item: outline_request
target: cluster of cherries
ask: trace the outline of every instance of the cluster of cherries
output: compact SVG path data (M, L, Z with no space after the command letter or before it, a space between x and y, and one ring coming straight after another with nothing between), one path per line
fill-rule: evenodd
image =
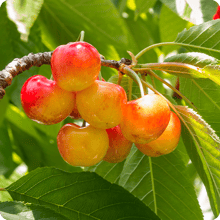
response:
M65 161L74 166L91 166L96 164L102 160L113 163L117 163L122 161L128 156L133 142L138 149L146 155L154 157L169 153L175 149L179 141L181 130L181 126L179 118L171 111L165 99L157 94L150 94L136 100L131 101L127 101L126 93L121 86L101 80L97 80L101 67L101 61L99 52L91 45L85 42L77 42L57 47L53 53L51 60L51 67L53 80L50 80L40 75L36 75L29 78L24 84L21 91L21 102L24 110L28 117L37 122L48 125L54 124L60 122L69 116L75 119L80 118L84 119L89 125L86 127L81 127L73 123L65 124L60 130L57 136L57 143L59 151Z

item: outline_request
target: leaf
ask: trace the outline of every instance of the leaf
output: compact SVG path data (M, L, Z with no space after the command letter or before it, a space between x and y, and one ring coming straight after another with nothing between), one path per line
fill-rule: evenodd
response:
M0 9L0 19L1 39L4 44L0 42L0 50L5 52L0 54L1 61L0 68L2 69L10 62L15 58L19 58L28 54L31 52L35 53L44 51L43 45L41 41L40 32L38 25L34 25L31 29L31 31L28 42L24 42L20 40L19 34L16 29L15 24L11 21L8 18L5 11L5 2ZM18 76L15 77L12 82L12 85L6 88L6 92L9 98L13 103L19 107L21 107L20 94L21 88L23 84L29 77L38 73L38 67L33 67L29 70L24 72Z
M188 20L193 23L196 24L200 24L210 20L212 20L212 18L216 11L217 5L213 0L202 0L192 1L188 0L184 1L168 0L160 0L175 13L182 17L184 19Z
M9 18L17 25L17 28L20 33L22 38L27 40L30 30L40 11L43 3L43 0L28 0L24 1L20 0L19 1L7 0L7 10Z
M4 99L1 99L0 102L0 125L1 125L4 119L6 111L9 105L9 102L7 94L4 96Z
M147 0L135 0L136 6L135 15L136 19L141 13L145 13L146 12L152 7L153 7L156 2L156 0L152 0L148 1L149 0L145 1Z
M153 212L140 201L121 187L117 185L108 182L96 174L88 172L74 173L69 173L53 168L39 168L32 172L31 172L8 187L6 189L10 194L14 200L18 200L35 204L39 204L58 212L70 219L119 219L123 218L130 219L145 219L154 220L159 219Z
M9 170L13 168L12 151L12 145L9 136L8 132L8 128L6 125L6 121L3 121L5 122L1 125L0 126L0 161L0 175L6 174Z
M67 218L61 214L54 211L48 208L42 206L30 204L29 203L25 204L21 202L12 201L10 202L6 202L0 203L0 217L2 217L6 220L12 220L10 219L17 220L39 220L43 219L52 220L54 219L59 220L67 220L70 218Z
M128 47L126 48L131 51L130 45L131 41L128 31L124 22L119 13L112 2L108 0L98 0L94 3L86 0L80 1L80 5L78 2L69 0L61 0L55 1L49 0L45 0L40 14L40 20L42 31L44 43L51 49L57 48L56 47L61 44L65 44L76 40L80 32L84 30L86 34L85 37L85 41L88 41L96 47L100 53L106 56L107 52L104 52L110 48L106 45L112 45L120 51L123 51L120 49ZM107 47L103 47L105 44Z
M161 42L171 42L175 40L178 33L182 31L187 26L188 22L180 17L170 9L164 5L163 5L161 10L159 22L160 34L161 38ZM168 53L178 48L177 46L171 46L167 47L164 47L162 48L163 52L167 54Z
M190 64L198 67L202 68L208 65L215 65L219 63L219 60L218 60L213 57L207 55L203 53L193 52L189 52L187 53L183 53L175 55L168 57L163 61L166 62L177 62Z
M177 109L184 121L183 140L185 143L186 148L191 160L192 161L206 188L209 198L213 213L216 217L219 215L220 201L220 174L219 170L220 164L220 140L212 129L202 118L202 117L192 110L184 106L176 106Z
M186 171L186 168L181 158L181 154L177 148L175 151L167 155L161 156L157 158L150 158L140 152L137 148L133 148L126 161L124 167L119 183L122 186L137 197L153 210L157 212L159 217L164 220L169 219L177 220L178 219L203 219L202 215L193 186L190 181Z
M41 139L40 135L37 132L35 128L32 123L32 121L28 118L24 112L20 110L15 106L10 104L7 110L6 115L7 120L11 122L12 124L16 126L21 130L25 132L31 136L39 140Z
M134 39L134 43L133 47L137 50L131 52L137 52L148 46L149 46L156 42L156 38L158 34L159 36L158 25L153 16L148 13L147 14L147 19L144 20L143 18L139 17L135 20L135 12L131 10L127 10L128 17L124 19L126 23L126 25L129 30L130 34L133 38ZM144 63L149 62L157 62L158 58L156 53L154 50L150 50L149 53L145 53L142 57L140 57L139 61ZM150 1L146 1L144 2L148 2ZM131 40L130 45L132 42ZM156 29L157 31L154 30Z
M200 25L194 26L187 30L186 29L179 33L175 41L176 42L182 44L180 45L190 51L205 53L218 59L220 59L220 41L219 37L220 25L220 21L218 18L217 20L209 21L204 23Z
M105 161L101 161L101 162L94 166L86 168L85 170L88 171L94 172L101 176L108 181L112 183L118 183L124 164L125 161L119 162L121 163L109 163Z
M209 125L215 130L217 135L220 136L220 86L208 79L188 79L180 78L180 92L184 94L188 99L192 101L198 110L198 112Z
M201 70L203 71L205 75L207 75L210 80L211 78L211 80L219 85L220 85L220 66L218 65L209 65L205 67Z

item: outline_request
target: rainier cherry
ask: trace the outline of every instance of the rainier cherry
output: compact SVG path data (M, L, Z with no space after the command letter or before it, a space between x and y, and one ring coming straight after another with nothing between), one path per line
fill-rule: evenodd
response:
M108 162L111 163L118 163L124 160L128 155L130 151L132 146L132 142L128 141L123 135L119 126L116 126L116 127L108 129L106 129L109 139L109 147L107 152L103 160Z
M39 75L36 75L29 78L24 84L21 91L21 102L24 110L27 116L33 120L45 124L54 124L60 122L66 118L71 112L75 104L75 98L73 93L63 90L59 87L57 85L55 81L50 80L43 76Z
M117 126L121 122L122 118L122 109L125 104L126 106L127 98L126 93L122 87L118 85L112 83L96 80L91 86L84 90L77 92L76 97L76 102L78 110L83 119L93 126L99 128L108 129Z
M81 128L78 125L71 123L64 125L60 130L57 137L57 143L59 151L61 155L65 161L73 166L91 166L96 164L102 160L106 153L109 145L109 141L107 133L104 129L100 129L90 126Z
M169 123L170 117L171 112L167 102L161 96L154 94L150 94L138 99L128 102L123 108L123 119L120 125L123 134L126 138L132 142L144 144L154 140L158 138L164 131Z
M161 155L167 154L171 152L175 149L178 144L181 133L181 125L180 121L178 117L175 113L171 112L171 115L169 123L167 127L160 137L157 139L149 143L145 144L136 144L136 147L143 153L151 157L157 157Z
M52 55L51 62L51 66L53 77L54 79L61 88L70 91L79 91L84 89L88 87L93 84L99 74L101 66L101 61L100 56L97 50L93 46L88 43L84 42L76 42L69 44L60 46L55 49Z

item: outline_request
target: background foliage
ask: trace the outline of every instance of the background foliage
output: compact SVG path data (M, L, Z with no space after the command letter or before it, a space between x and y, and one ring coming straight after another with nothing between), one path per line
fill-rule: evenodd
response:
M185 120L191 127L191 133L183 126L183 134L177 149L169 155L151 159L140 152L133 146L131 152L126 160L117 164L111 164L103 161L97 165L86 169L78 167L73 167L64 162L59 154L56 144L56 136L62 125L73 120L69 118L58 124L47 126L38 124L27 118L22 109L20 99L20 91L23 84L29 77L38 74L50 77L51 71L49 66L34 67L18 76L13 81L12 85L6 89L6 95L0 102L0 187L7 187L7 192L0 192L0 213L6 219L11 219L15 216L25 220L28 212L30 219L40 219L42 214L49 219L77 219L179 219L203 219L203 214L198 201L198 197L202 180L206 188L214 216L218 217L220 206L220 175L219 171L220 163L219 143L211 139L207 123L212 127L218 136L220 136L220 106L218 72L213 72L213 68L218 69L220 54L220 42L219 37L220 21L211 21L218 4L212 0L185 1L165 0L99 0L91 1L83 0L79 1L63 0L36 0L16 1L8 0L0 6L0 28L1 32L0 51L0 70L16 57L21 57L31 52L35 53L54 50L59 45L75 41L81 31L85 30L85 40L95 46L106 59L119 60L123 57L130 58L127 51L131 51L136 54L145 47L162 42L175 42L179 44L156 48L146 53L138 59L139 63L156 63L160 61L189 63L205 69L207 64L213 64L212 68L207 69L207 75L202 78L180 78L180 91L195 104L199 113L205 121L201 123L195 115L192 118L186 109L178 109ZM102 66L102 74L106 81L117 82L117 71ZM171 98L172 92L159 81L155 80L157 90L168 97L173 103L185 104ZM168 68L168 73L157 71L158 75L175 85L178 74L171 75L173 70ZM27 167L27 175L22 178L17 169L24 163ZM190 51L201 52L211 56L202 62L198 54L189 54ZM140 97L139 88L133 83L133 99ZM121 84L126 89L128 85L128 80L125 76ZM180 57L177 53L183 53ZM81 124L81 120L75 122Z

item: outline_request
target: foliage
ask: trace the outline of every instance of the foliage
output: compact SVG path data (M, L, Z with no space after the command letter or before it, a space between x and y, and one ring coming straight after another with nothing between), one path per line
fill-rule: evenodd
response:
M127 51L137 54L138 62L134 69L153 70L161 79L151 80L155 76L150 74L146 77L148 85L153 86L170 101L182 122L182 135L177 149L170 154L156 158L151 158L144 155L133 145L131 152L125 161L114 164L103 161L90 168L73 167L63 161L57 148L56 139L58 132L62 125L73 120L69 118L55 125L42 125L32 121L24 114L21 106L20 93L23 83L31 76L38 74L51 78L50 66L34 67L14 78L12 84L6 90L6 95L0 102L0 173L2 192L0 192L0 213L4 219L126 219L187 219L203 219L204 212L199 205L198 198L199 192L195 181L205 185L213 214L216 218L220 212L220 104L220 83L219 76L220 42L219 38L220 20L212 20L217 8L217 4L214 0L199 1L199 7L187 1L181 6L182 1L166 0L97 0L93 1L49 0L39 0L15 1L9 0L0 6L0 28L1 32L0 51L0 71L15 58L23 57L31 52L35 53L54 50L59 45L76 41L81 31L85 30L85 40L94 46L108 60L119 60L123 57L131 59ZM102 76L107 81L117 83L118 77L116 70L102 66ZM178 76L180 80L180 91L187 99L175 99L172 90L163 84L163 79L175 87ZM28 174L20 178L16 171L21 164L27 164ZM138 85L133 82L131 98L135 99L141 96ZM122 80L121 84L129 94L131 81L126 75ZM82 121L74 121L81 125ZM192 168L195 172L192 176Z

